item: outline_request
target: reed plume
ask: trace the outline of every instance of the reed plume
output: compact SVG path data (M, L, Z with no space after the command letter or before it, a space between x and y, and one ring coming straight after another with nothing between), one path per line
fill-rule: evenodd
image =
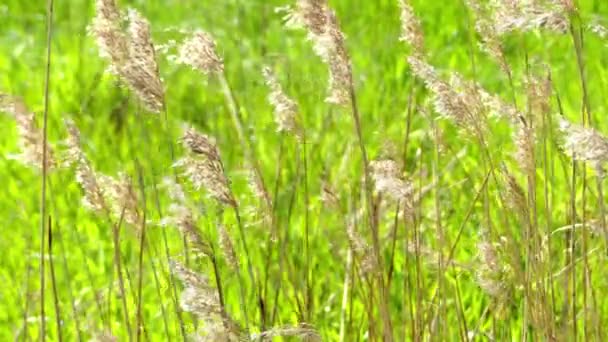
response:
M17 125L18 133L18 146L22 153L10 157L29 167L36 168L41 168L43 161L43 152L44 148L42 132L36 123L34 113L29 111L23 101L19 98L0 93L0 112L4 112L12 116ZM54 169L57 165L52 148L46 144L46 165L47 169Z
M205 32L201 31L195 31L190 37L185 40L179 48L178 55L176 61L179 63L187 65L193 69L205 74L222 73L224 69L223 59L219 56L216 50L216 44L212 36Z
M561 145L565 152L578 161L590 162L603 177L603 165L608 159L608 139L603 135L593 128L585 127L572 123L563 117L558 125L563 137Z
M213 254L210 246L200 233L196 225L196 217L188 202L182 186L171 177L165 177L163 181L164 186L167 190L172 203L169 205L167 215L159 222L163 226L174 226L192 242L192 247L197 254L201 254L209 257Z
M126 15L121 14L114 0L96 0L96 14L89 29L90 33L96 40L101 56L109 61L109 71L117 76L135 93L146 109L154 113L158 113L162 111L165 105L165 93L160 74L155 51L150 32L150 24L140 13L133 9L129 9Z
M415 54L424 55L424 36L420 21L414 12L414 10L408 0L399 0L398 4L400 9L401 32L400 41L408 43L413 49Z
M345 45L345 37L340 28L334 11L329 8L326 0L298 0L294 8L289 8L286 18L286 27L297 29L305 29L307 32L307 39L313 43L313 49L315 53L327 66L329 70L329 77L328 94L326 98L326 102L339 105L346 105L350 104L350 88L352 84L352 73L350 61Z
M194 128L186 127L181 138L184 147L188 150L189 154L175 163L175 166L183 169L184 174L192 183L196 189L205 189L212 198L225 205L236 208L237 204L230 187L230 182L226 176L220 154L213 138L198 132Z
M216 289L209 285L209 280L203 275L190 270L180 263L172 260L171 265L172 270L185 286L180 299L180 305L184 311L194 314L202 323L193 336L196 341L231 341L238 342L249 339L246 334L236 321L233 320L223 308L220 303L218 294Z
M269 103L273 106L275 115L274 117L278 132L283 132L293 134L298 138L302 138L302 129L298 121L298 107L295 101L294 101L286 95L276 76L269 67L264 67L262 71L266 84L270 88L270 92L268 98Z

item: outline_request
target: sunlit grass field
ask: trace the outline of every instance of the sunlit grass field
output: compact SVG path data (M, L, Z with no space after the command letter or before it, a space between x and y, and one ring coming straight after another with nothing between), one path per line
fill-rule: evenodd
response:
M517 158L512 125L490 114L482 140L438 113L432 102L432 90L414 75L407 59L414 50L400 39L402 28L398 1L330 1L346 38L364 146L369 160L394 160L400 167L400 179L412 185L413 220L406 217L404 206L375 190L371 204L365 194L363 161L351 107L326 104L328 71L303 31L286 29L283 12L275 9L291 3L273 0L179 1L119 1L120 9L135 8L149 20L165 91L166 112L151 114L108 68L89 29L95 12L95 1L55 1L52 27L47 138L60 164L67 134L65 119L71 119L80 130L82 148L96 171L112 176L124 174L132 180L146 234L142 245L141 228L120 224L119 248L125 292L119 290L113 228L117 221L92 213L82 202L83 193L70 166L48 171L46 217L40 218L42 169L25 165L18 159L20 134L11 115L0 114L0 161L2 237L0 241L0 341L41 339L40 222L45 221L45 339L56 340L183 340L206 323L179 306L183 286L168 267L171 258L210 278L210 286L217 287L212 258L194 256L191 241L165 220L172 202L162 179L178 174L197 218L197 228L215 251L227 314L253 334L273 328L311 324L324 341L407 340L603 340L608 317L606 245L600 222L603 214L601 174L590 165L572 161L557 125L560 116L581 125L589 113L587 125L608 134L606 95L608 91L608 39L591 31L588 23L608 24L608 1L580 0L563 35L543 28L501 36L512 79L480 47L474 12L462 1L410 1L424 31L426 58L447 80L454 71L508 102L537 124L533 147L534 171L525 170ZM43 1L3 0L0 4L0 93L20 96L43 128L47 38L47 4ZM185 124L215 138L237 204L250 258L244 254L237 215L191 185L174 163L188 153L179 139ZM269 215L262 200L249 186L251 164L238 136L220 79L175 63L176 46L197 28L213 35L231 88L273 205ZM298 117L306 139L278 132L261 69L271 67L285 91L298 105ZM217 228L221 222L227 227L240 262L238 275L222 254ZM538 113L528 87L531 79L551 80L546 112ZM486 269L499 268L502 297L488 292L481 280ZM376 253L372 272L364 267L367 251L353 248L351 226ZM496 265L489 262L479 247L485 241L499 249ZM522 191L523 207L514 202L510 175ZM241 303L240 286L244 287L246 303ZM382 312L383 295L390 320ZM125 319L122 294L129 312Z

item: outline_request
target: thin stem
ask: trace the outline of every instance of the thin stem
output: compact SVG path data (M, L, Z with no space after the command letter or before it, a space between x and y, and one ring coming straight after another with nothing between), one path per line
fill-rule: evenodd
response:
M50 102L49 96L51 60L51 47L53 23L53 0L47 0L46 59L44 94L43 131L42 162L42 185L40 199L40 273L40 311L41 315L40 332L40 340L45 342L46 336L45 294L45 222L47 213L46 202L46 191L48 167L48 118Z
M348 303L350 288L351 281L350 277L353 264L353 253L351 248L348 248L345 272L343 287L342 306L341 304L340 320L339 341L344 342L346 337L346 314Z
M254 287L256 283L248 245L246 241L243 223L240 214L239 209L237 204L233 208L237 222L238 229L243 250L246 258L247 268L251 286ZM247 331L249 331L248 321L247 316L247 312L243 312ZM241 279L240 270L237 269L239 279ZM246 303L246 296L243 300L243 305L247 304ZM245 292L242 287L242 296L245 296ZM242 281L238 281L242 284ZM244 287L244 284L240 286Z
M139 253L138 264L138 287L137 304L136 327L137 331L136 336L136 340L139 342L141 338L141 333L143 329L142 304L143 298L143 266L144 254L146 243L146 206L145 187L143 178L143 174L141 169L141 165L136 161L139 182L141 194L142 213L141 224Z
M51 276L51 281L53 293L55 311L55 315L57 332L58 341L63 341L62 327L61 329L63 320L61 314L60 306L60 302L58 294L54 264L52 250L53 244L53 240L52 223L51 218L49 215L48 224L48 244L49 260L49 264Z
M125 326L127 331L129 341L132 341L132 333L131 326L129 322L129 316L128 312L127 299L124 280L122 272L120 249L120 228L122 224L125 212L125 208L123 208L118 223L113 225L113 233L114 255L114 261L118 277L120 296L121 296Z
M363 166L364 178L364 183L366 198L366 202L368 221L372 234L373 249L378 265L378 270L376 280L380 296L380 311L384 328L383 331L383 337L385 341L391 342L393 339L392 325L388 306L386 290L384 279L383 263L381 257L378 227L374 218L372 184L369 166L369 161L367 151L364 142L359 111L354 86L351 81L349 92L350 94L351 112L353 119L361 154Z
M306 133L303 133L302 149L303 149L302 155L303 163L303 180L304 186L305 208L304 216L305 221L304 230L305 241L304 245L305 255L305 274L306 294L305 298L306 312L306 317L307 321L311 321L312 301L312 283L311 274L310 243L309 241L310 237L310 228L309 230L310 222L309 216L310 198L308 186L308 174L307 151L307 146Z

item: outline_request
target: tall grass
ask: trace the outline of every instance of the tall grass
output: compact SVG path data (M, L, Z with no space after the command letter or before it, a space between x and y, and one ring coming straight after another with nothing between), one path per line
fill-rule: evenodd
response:
M437 30L428 2L400 0L390 4L389 29L377 40L388 40L398 53L389 63L362 63L367 51L357 45L365 31L354 31L347 8L321 0L298 0L269 17L266 2L263 29L254 36L238 36L242 50L231 50L222 22L209 17L203 29L164 27L113 0L98 0L87 31L106 70L100 83L91 87L88 102L114 101L105 92L116 92L123 100L106 105L113 110L112 118L62 113L51 58L63 57L54 44L53 0L47 2L45 83L41 127L22 99L0 93L0 108L18 124L15 139L22 154L6 157L6 168L29 167L11 173L10 185L31 172L41 180L39 236L18 246L24 257L17 270L23 289L18 310L6 305L9 336L16 340L162 340L251 341L298 338L305 341L486 340L603 340L608 303L603 297L608 241L603 185L608 144L600 114L602 81L589 70L604 72L602 61L589 61L608 31L586 7L568 0L464 2L450 5L463 16L450 44L437 46ZM245 59L247 41L264 46L252 68ZM188 78L189 95L180 99L172 86L177 76ZM30 254L40 261L38 292L33 294ZM453 50L452 44L467 51L457 64L440 57ZM48 271L52 288L53 310L45 310ZM388 81L396 69L401 88ZM252 14L239 7L239 21ZM26 218L32 208L13 210ZM370 80L382 74L387 83ZM269 38L277 30L280 44ZM317 57L289 60L295 55Z

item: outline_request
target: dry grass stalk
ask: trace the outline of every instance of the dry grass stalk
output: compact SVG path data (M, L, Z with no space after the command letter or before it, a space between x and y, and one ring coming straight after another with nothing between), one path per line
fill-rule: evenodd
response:
M478 257L479 261L479 265L475 274L477 282L484 292L494 299L493 304L497 313L498 317L505 317L514 291L514 287L515 282L513 269L505 259L505 255L504 246L500 243L493 243L484 238L478 243L477 247L479 251Z
M100 215L107 215L109 219L113 217L117 220L122 217L124 222L138 229L141 227L142 220L139 205L139 201L135 190L129 178L126 174L120 174L118 179L100 173L94 170L85 154L82 150L80 143L80 132L72 121L67 120L65 122L68 132L68 137L66 141L67 148L66 158L64 162L66 166L75 166L76 170L76 180L81 186L84 192L83 203L85 207Z
M219 237L220 250L221 249L228 264L233 270L239 269L239 260L236 253L232 240L225 226L221 224L217 224L217 228Z
M408 0L399 0L401 27L401 35L399 40L410 44L413 49L415 54L424 54L424 34L419 20L415 14L413 9Z
M209 245L201 235L196 225L196 218L188 203L184 192L182 186L175 181L173 177L166 177L163 182L168 191L171 202L168 208L168 213L161 221L161 226L166 226L171 225L176 227L192 242L192 246L196 253L201 253L202 255L211 256L212 254L211 248Z
M225 173L219 150L216 145L213 138L200 133L189 127L185 127L181 140L184 146L189 151L189 155L176 162L175 166L183 168L185 176L190 179L196 189L204 188L209 193L212 198L225 205L236 207L237 204L230 188L230 182L226 176Z
M562 34L567 33L570 25L567 15L564 13L565 7L554 4L549 4L538 1L492 1L493 17L493 22L496 23L496 32L499 36L516 31L525 32L538 29L542 29Z
M505 168L502 172L504 179L506 191L506 198L507 204L514 212L519 214L522 218L524 224L527 225L529 224L530 213L529 211L528 202L525 191L518 182L516 178Z
M222 73L224 69L223 59L218 54L216 50L216 44L212 36L205 32L201 31L195 31L190 37L185 40L179 48L178 55L176 61L179 63L187 65L196 70L204 74Z
M497 31L496 24L491 18L488 8L480 3L478 0L467 0L468 7L475 13L476 18L475 28L481 39L480 46L483 51L484 51L497 62L504 73L510 76L512 72L506 59L502 42Z
M562 118L559 125L560 130L563 135L562 147L566 152L576 160L592 163L598 173L603 177L604 173L602 165L608 160L608 139L596 130L592 128L584 127L570 122L564 118Z
M29 111L21 99L0 93L0 112L5 112L12 115L17 125L19 139L18 144L21 151L19 155L14 156L15 159L29 167L40 168L43 163L43 134L36 124L34 113ZM52 169L57 165L51 147L46 145L46 165L47 169Z
M378 160L370 162L370 166L372 173L372 178L374 182L375 190L379 193L386 194L392 199L401 203L412 202L413 190L414 192L413 185L409 182L402 179L400 166L393 160L385 159L387 160Z
M194 339L198 341L242 341L246 335L242 329L223 309L220 303L217 290L209 285L209 280L204 276L194 272L176 261L172 261L171 267L177 277L181 280L185 287L180 299L180 305L184 311L192 313L203 323L196 332Z
M305 323L301 323L296 326L291 326L279 327L256 334L252 334L251 339L255 341L270 341L277 337L296 337L301 339L305 341L313 342L322 341L321 336L313 326Z
M308 34L308 40L312 42L314 51L328 67L329 71L329 78L328 95L325 102L340 105L346 105L350 104L350 89L352 82L352 73L350 61L345 45L345 37L340 28L334 12L329 7L326 0L298 0L294 8L289 8L286 18L286 26L290 28L301 29L305 29Z
M360 260L360 267L363 274L375 274L378 270L378 262L372 249L369 245L359 233L354 222L348 222L346 228L347 237L350 244L350 247L354 253Z
M268 96L268 101L274 107L275 120L278 132L290 133L301 139L302 137L302 129L297 120L298 112L298 107L295 101L294 101L286 95L276 76L269 67L265 67L262 72L265 79L266 84L271 90Z
M82 188L84 193L83 201L83 205L97 214L104 215L109 214L109 205L106 200L106 195L104 189L104 184L108 182L109 177L98 173L94 170L81 147L80 136L80 132L73 122L67 120L65 122L68 132L68 137L66 141L67 149L65 164L67 166L74 165L76 169L76 180Z
M521 124L517 125L513 139L516 149L514 157L522 171L528 175L534 174L536 169L535 160L535 150L536 136L534 128L527 124Z
M109 71L117 75L138 97L146 108L151 112L158 113L162 111L165 105L164 88L160 76L154 46L151 39L149 22L134 9L130 9L125 17L121 14L114 0L96 0L96 15L93 20L90 31L97 41L101 56L110 61ZM124 22L128 24L126 30L122 27Z
M104 179L104 193L107 199L107 202L111 203L111 207L113 215L118 218L122 215L124 222L138 229L141 229L142 219L140 210L138 197L131 180L125 173L119 173L118 178L108 177Z
M414 74L425 83L426 87L433 93L434 105L436 111L440 114L452 120L459 126L465 130L477 135L485 130L486 111L481 99L478 86L464 81L458 74L454 73L450 82L443 81L435 69L423 59L417 56L409 56L408 61Z

